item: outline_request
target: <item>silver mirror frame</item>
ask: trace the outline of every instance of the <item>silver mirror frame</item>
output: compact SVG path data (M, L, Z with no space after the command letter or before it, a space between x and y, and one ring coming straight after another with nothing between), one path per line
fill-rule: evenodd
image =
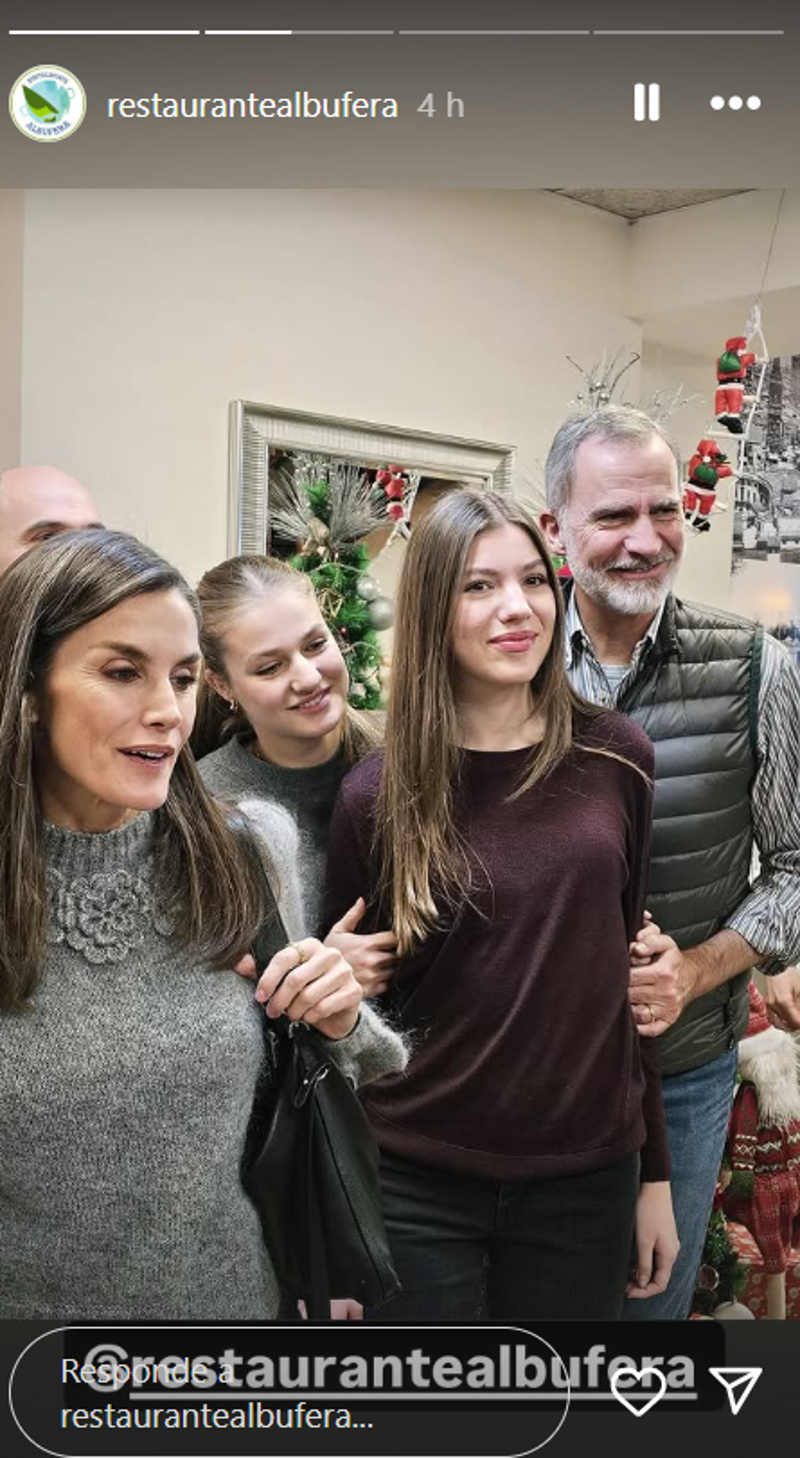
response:
M462 481L500 491L510 490L516 453L514 446L410 430L394 426L295 411L269 405L240 400L231 402L228 525L228 555L264 552L269 522L268 481L268 451L275 447L383 466L400 462L404 468L427 476Z

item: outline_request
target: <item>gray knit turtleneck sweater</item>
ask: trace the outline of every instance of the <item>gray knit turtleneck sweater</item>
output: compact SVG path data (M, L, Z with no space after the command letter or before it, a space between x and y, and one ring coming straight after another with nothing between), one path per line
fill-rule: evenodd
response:
M126 827L100 835L46 828L52 930L46 965L30 1013L0 1017L0 1319L227 1321L270 1319L277 1313L278 1295L256 1214L240 1186L239 1163L263 1051L261 1013L253 1001L253 984L230 972L207 971L191 953L176 950L153 895L153 814L142 813ZM362 1082L403 1064L401 1041L368 1013L348 1039L330 1046L346 1073Z

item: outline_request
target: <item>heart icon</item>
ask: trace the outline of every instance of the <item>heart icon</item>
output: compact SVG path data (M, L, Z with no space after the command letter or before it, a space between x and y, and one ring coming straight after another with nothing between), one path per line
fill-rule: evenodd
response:
M663 1372L658 1366L650 1366L639 1369L629 1366L617 1368L610 1380L610 1387L617 1400L630 1412L637 1417L643 1416L663 1397L666 1390L666 1380ZM658 1390L653 1392L654 1381ZM624 1386L625 1391L620 1391L620 1386Z

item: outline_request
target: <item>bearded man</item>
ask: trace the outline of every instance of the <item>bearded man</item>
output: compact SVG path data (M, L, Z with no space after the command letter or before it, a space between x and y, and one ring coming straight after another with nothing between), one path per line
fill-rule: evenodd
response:
M642 412L626 406L610 406L566 420L553 441L546 464L547 509L540 520L552 550L566 556L573 578L567 585L566 652L571 683L586 699L624 711L639 722L655 743L655 814L648 909L658 929L633 946L630 1001L641 1036L660 1038L664 1095L672 1160L672 1193L681 1251L666 1293L647 1301L628 1300L626 1316L646 1320L685 1319L689 1314L732 1103L738 1042L747 1023L749 974L755 966L769 977L767 1000L778 1026L800 1029L800 979L792 967L800 954L800 675L781 645L753 622L678 599L672 591L686 543L678 458L664 431ZM751 881L755 848L761 863Z

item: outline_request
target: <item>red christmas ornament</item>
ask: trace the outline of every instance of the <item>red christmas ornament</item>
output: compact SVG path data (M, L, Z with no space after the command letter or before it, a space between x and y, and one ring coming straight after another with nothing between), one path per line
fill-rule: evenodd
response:
M403 505L399 502L391 502L387 507L387 515L396 522L403 520L405 514Z
M384 489L387 497L393 499L402 499L405 487L403 481L397 478L392 478L387 484Z

